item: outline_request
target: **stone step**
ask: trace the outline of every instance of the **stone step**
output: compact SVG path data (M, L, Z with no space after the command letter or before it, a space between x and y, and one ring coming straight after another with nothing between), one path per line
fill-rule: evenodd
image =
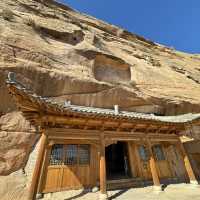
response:
M111 190L125 188L138 187L143 185L143 183L141 179L139 178L128 178L126 179L111 180L107 180L107 190Z

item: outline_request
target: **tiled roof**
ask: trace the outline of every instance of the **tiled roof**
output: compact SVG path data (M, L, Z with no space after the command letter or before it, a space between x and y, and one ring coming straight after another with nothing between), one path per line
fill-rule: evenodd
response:
M166 123L185 123L200 119L200 113L198 114L189 113L187 114L175 116L157 116L153 114L147 114L135 112L122 111L118 111L117 115L114 109L107 109L91 107L81 106L77 105L73 105L65 103L58 103L49 98L39 96L34 93L15 80L14 75L14 74L10 72L8 76L8 80L6 82L8 85L8 87L11 86L15 88L16 93L21 94L25 96L31 100L29 101L31 101L41 106L41 110L46 108L47 112L49 107L50 110L55 110L63 114L64 113L75 113L91 115L97 117L108 117L117 119L142 120L158 121Z
M200 119L200 114L194 114L190 113L182 115L174 116L157 116L153 114L147 114L135 112L121 111L120 110L119 114L115 114L115 111L111 109L106 109L90 107L80 106L74 105L70 105L66 107L63 108L69 108L73 111L78 112L89 113L93 113L101 115L116 116L116 115L120 117L121 118L130 118L139 119L152 120L165 122L178 123L183 123L195 120L196 119Z

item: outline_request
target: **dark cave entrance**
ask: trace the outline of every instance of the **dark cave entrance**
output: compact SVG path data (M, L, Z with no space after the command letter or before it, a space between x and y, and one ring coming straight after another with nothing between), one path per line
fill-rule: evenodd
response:
M106 157L106 168L107 178L108 180L121 179L130 178L130 171L128 159L127 143L125 142L117 142L116 144L108 145L110 146L106 147L106 153L105 151Z

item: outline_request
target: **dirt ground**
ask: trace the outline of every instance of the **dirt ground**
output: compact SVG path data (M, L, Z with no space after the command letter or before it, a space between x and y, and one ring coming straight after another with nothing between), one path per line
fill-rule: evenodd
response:
M122 190L109 191L108 194L109 200L115 200L113 199L122 200L174 200L200 200L200 186L196 186L188 184L171 184L164 189L164 191L160 192L159 193L154 191L152 187L139 188L135 188ZM58 192L59 193L49 194L45 195L44 200L76 200L74 199L81 200L98 200L99 198L99 192L86 192L79 190L78 191Z

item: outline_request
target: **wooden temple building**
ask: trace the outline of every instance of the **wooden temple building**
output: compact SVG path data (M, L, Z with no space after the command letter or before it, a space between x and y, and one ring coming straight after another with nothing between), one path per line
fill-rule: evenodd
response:
M7 86L18 107L26 118L38 128L38 134L40 134L40 146L31 183L29 199L34 200L38 193L46 193L67 190L85 188L99 187L100 193L100 199L107 199L107 190L115 186L126 187L144 186L146 184L151 184L155 186L155 189L161 190L161 184L165 182L186 182L194 184L198 184L189 159L182 143L180 137L185 130L187 123L200 124L200 114L188 114L176 116L157 116L153 114L147 114L123 111L119 110L118 105L113 109L106 109L73 105L68 102L62 103L57 103L48 98L42 97L35 94L15 80L11 72L7 81Z

